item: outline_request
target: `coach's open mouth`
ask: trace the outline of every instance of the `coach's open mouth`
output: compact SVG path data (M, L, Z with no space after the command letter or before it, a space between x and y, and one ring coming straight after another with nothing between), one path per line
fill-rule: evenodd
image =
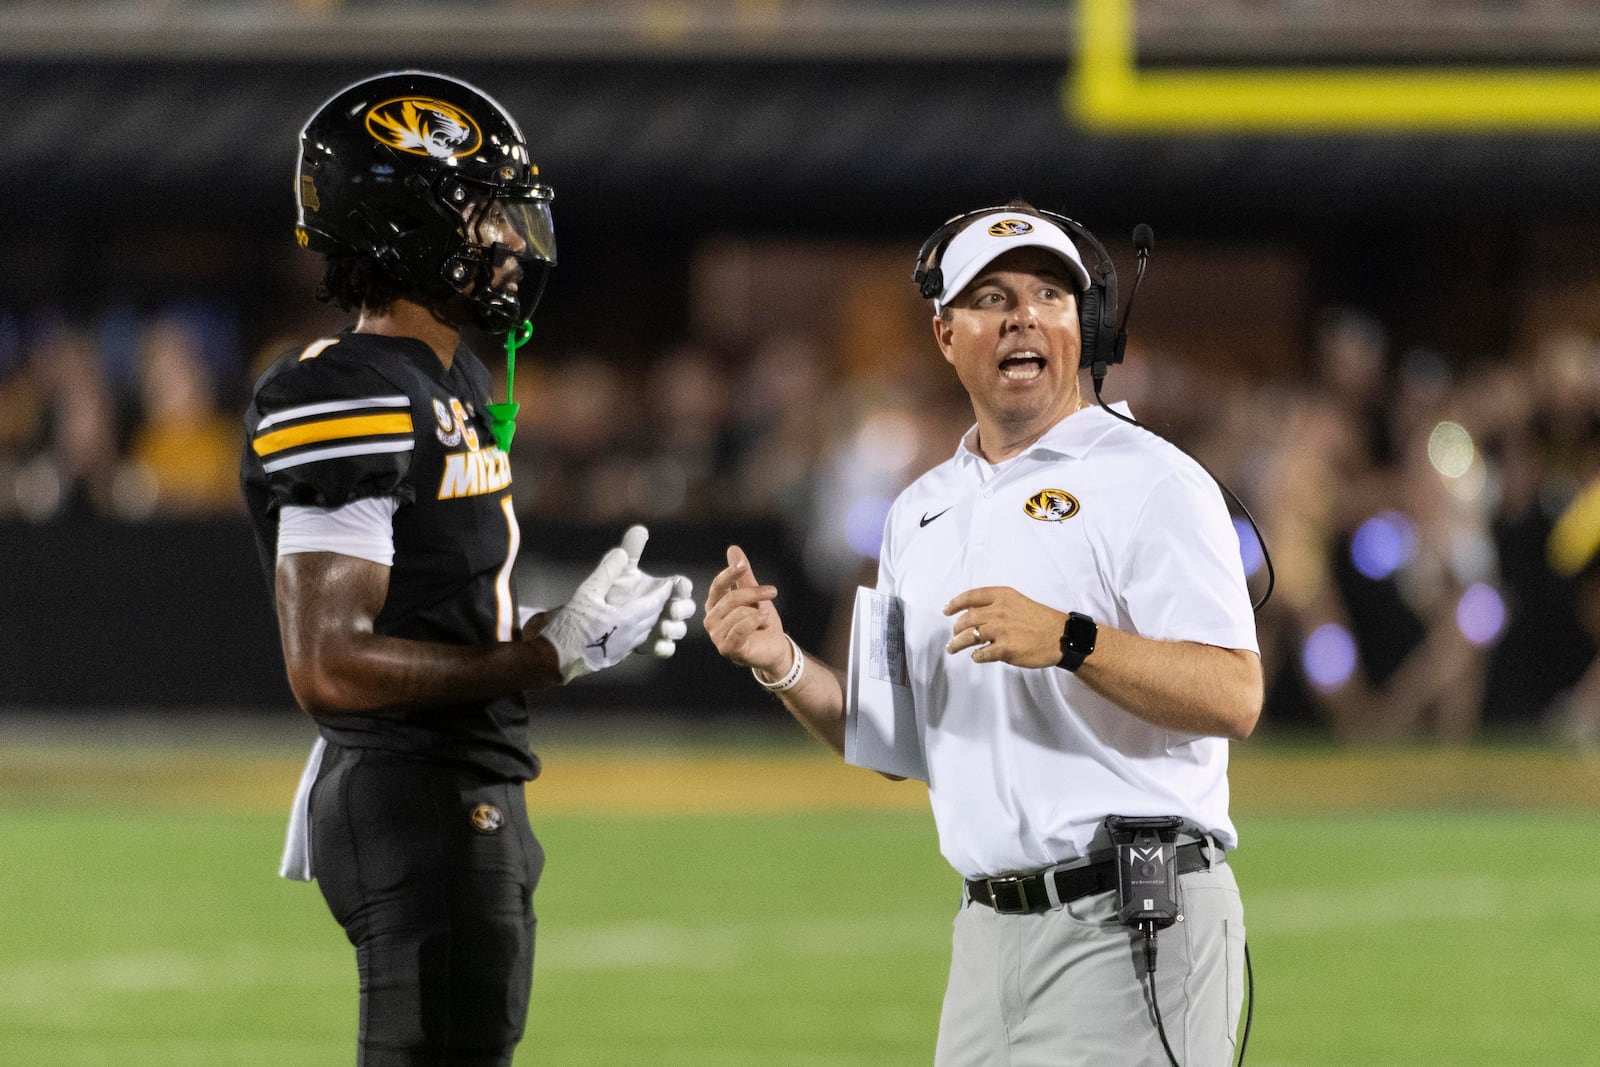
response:
M1003 358L1000 363L999 369L1003 377L1015 381L1025 381L1034 379L1042 375L1045 365L1043 357L1030 352L1022 352Z

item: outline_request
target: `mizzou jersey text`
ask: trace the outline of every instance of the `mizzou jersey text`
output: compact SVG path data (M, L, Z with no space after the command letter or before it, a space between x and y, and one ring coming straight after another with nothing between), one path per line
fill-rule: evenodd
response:
M393 497L399 502L393 521L394 556L385 604L374 625L377 633L405 639L469 645L513 638L518 614L511 577L520 537L512 506L510 468L480 410L489 397L489 373L465 347L458 348L449 369L419 340L345 332L278 359L258 380L247 413L242 482L270 589L276 565L279 508L285 504L333 509L366 497ZM317 725L324 738L346 748L381 749L473 767L508 780L532 779L539 765L529 748L526 698L519 694L443 707L321 717Z

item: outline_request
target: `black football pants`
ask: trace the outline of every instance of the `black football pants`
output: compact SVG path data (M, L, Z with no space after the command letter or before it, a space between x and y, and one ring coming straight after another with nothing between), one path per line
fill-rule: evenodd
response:
M545 861L526 814L523 783L486 779L465 769L418 761L379 750L345 748L329 743L311 798L312 854L316 877L331 911L355 947L360 978L359 1067L508 1067L525 1027L531 985L535 924L531 898Z

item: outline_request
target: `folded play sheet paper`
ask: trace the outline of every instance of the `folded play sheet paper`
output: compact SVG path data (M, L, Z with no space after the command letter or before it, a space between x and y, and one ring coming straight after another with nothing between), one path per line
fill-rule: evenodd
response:
M904 607L901 599L859 587L855 598L846 698L845 762L905 778L927 781L926 761L907 672L904 631Z

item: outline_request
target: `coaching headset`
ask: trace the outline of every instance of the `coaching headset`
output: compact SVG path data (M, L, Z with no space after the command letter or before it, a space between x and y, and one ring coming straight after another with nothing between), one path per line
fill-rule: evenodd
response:
M1089 286L1078 295L1081 347L1080 368L1092 368L1097 380L1103 377L1107 366L1122 362L1126 341L1126 312L1121 323L1116 320L1117 296L1117 277L1114 263L1102 243L1086 228L1075 220L1054 212L1014 205L998 205L965 212L948 220L929 236L918 252L913 278L924 298L937 301L945 285L940 263L946 246L974 217L1007 212L1041 218L1059 227L1081 246L1086 246L1093 254ZM1142 225L1134 232L1141 274L1153 237L1147 226Z

